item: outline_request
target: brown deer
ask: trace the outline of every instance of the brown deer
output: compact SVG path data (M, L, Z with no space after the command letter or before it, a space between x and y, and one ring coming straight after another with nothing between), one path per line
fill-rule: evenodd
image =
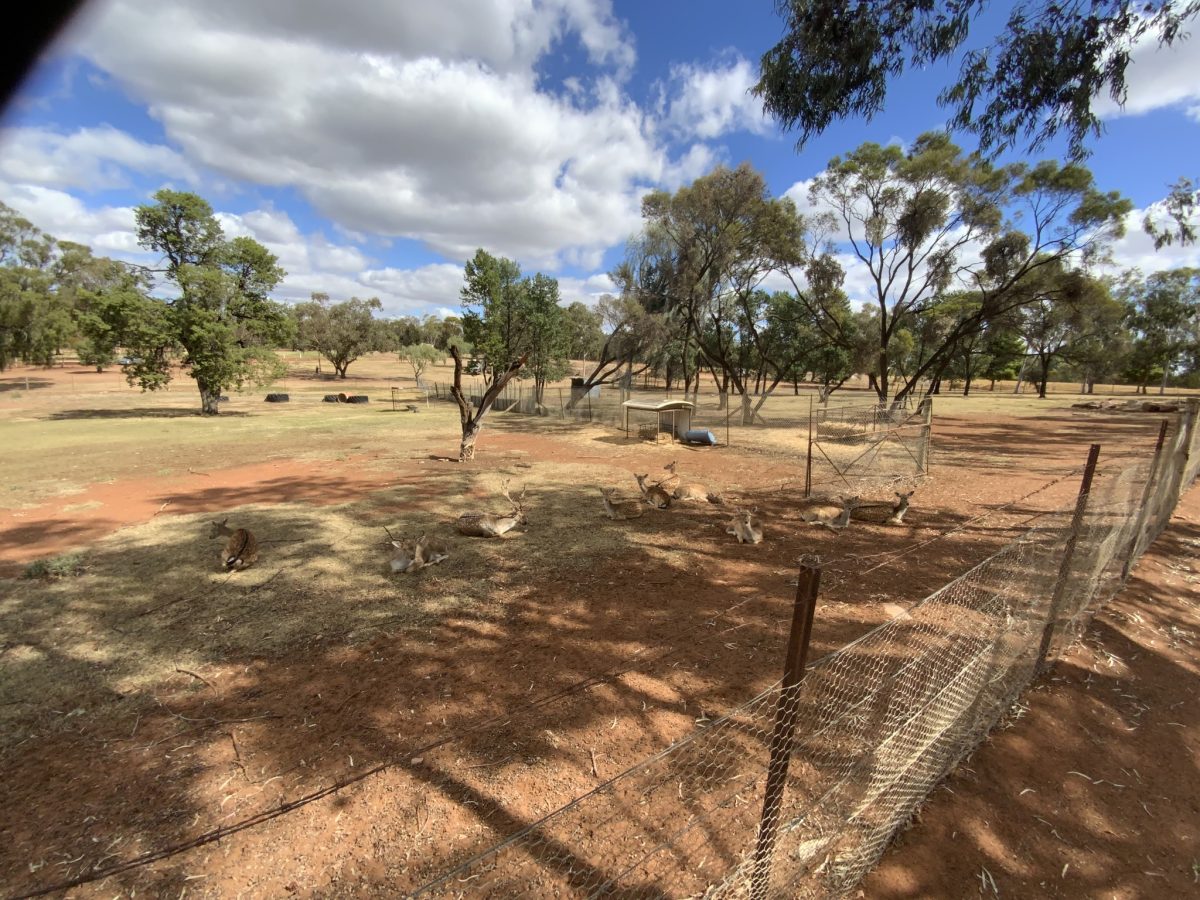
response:
M385 527L391 545L397 552L390 562L391 571L395 573L414 573L425 567L437 564L449 557L445 544L430 541L425 533L415 542L395 540L390 531Z
M470 536L487 537L497 537L505 534L519 525L527 525L528 523L523 504L525 493L525 487L515 501L510 495L507 480L502 485L501 492L511 505L511 510L508 514L502 515L487 513L471 513L460 515L456 521L456 526L460 533Z
M906 493L894 492L897 499L892 505L891 510L891 515L886 519L884 524L891 525L902 525L904 517L908 510L910 505L910 499L915 491L910 491Z
M861 505L860 499L856 496L846 498L838 498L836 503L827 500L814 502L801 512L800 520L809 524L819 525L833 529L842 529L849 525L853 511Z
M671 495L662 487L658 485L647 485L648 474L635 474L639 488L646 503L657 509L665 509L669 507L671 502Z
M759 544L763 539L763 530L761 524L753 518L753 514L757 512L757 506L749 511L741 510L734 511L725 533L734 535L739 543Z
M683 481L681 477L677 472L677 462L674 461L663 467L671 474L666 478L658 482L658 486L669 492L673 500L682 501L705 501L715 504L723 504L723 499L719 494L709 491L705 485L697 482Z
M626 520L641 517L644 513L644 508L641 502L637 500L614 500L615 488L600 488L605 512L608 518L615 520Z
M251 532L244 528L232 529L227 527L227 518L219 522L211 522L210 539L222 536L227 538L222 550L220 559L223 568L232 571L243 570L258 560L258 541Z

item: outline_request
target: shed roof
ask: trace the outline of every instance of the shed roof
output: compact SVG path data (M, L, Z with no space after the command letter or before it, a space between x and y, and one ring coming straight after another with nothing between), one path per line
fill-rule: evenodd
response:
M624 408L628 409L658 412L676 410L694 410L694 404L688 401L678 400L651 401L639 400L628 400L622 404Z

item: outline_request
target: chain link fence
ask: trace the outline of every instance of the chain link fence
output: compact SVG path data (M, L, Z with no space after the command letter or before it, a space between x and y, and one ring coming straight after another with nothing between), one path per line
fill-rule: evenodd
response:
M1073 507L1041 515L1019 537L900 616L812 664L797 685L782 679L722 717L698 721L695 731L480 852L474 852L414 891L420 897L665 897L728 898L821 897L845 893L863 877L941 779L987 735L1033 678L1083 632L1092 614L1122 588L1131 565L1163 528L1200 467L1196 401L1176 421L1164 427L1154 454L1130 453L1096 464L1097 446L1085 467L1079 499ZM762 840L766 822L773 840Z

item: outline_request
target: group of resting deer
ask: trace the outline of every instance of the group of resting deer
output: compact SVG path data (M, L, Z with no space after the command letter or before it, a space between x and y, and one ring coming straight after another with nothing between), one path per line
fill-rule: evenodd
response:
M674 502L700 501L723 505L723 498L700 483L682 480L674 461L663 467L668 474L657 482L648 483L648 474L635 474L642 499L614 499L615 488L600 488L605 515L614 520L627 520L643 516L645 505L664 510ZM838 498L836 503L822 500L806 501L800 516L802 522L834 529L847 528L856 510L891 508L883 524L902 525L914 491L905 493L895 492L896 500L889 502L862 502L859 497ZM454 521L458 531L467 536L498 537L528 522L524 506L525 489L513 500L506 480L500 491L511 507L507 514L469 513L461 515ZM390 545L396 552L390 562L391 572L413 573L446 560L449 555L446 544L431 539L424 533L415 541L400 541L385 527ZM258 541L248 529L229 529L226 520L211 523L210 538L227 537L220 556L222 568L232 571L246 569L258 559ZM763 538L763 528L755 507L749 510L735 507L725 531L741 543L759 544Z
M524 508L525 488L515 500L509 494L508 483L504 481L501 492L512 508L507 514L471 513L460 515L455 522L457 529L464 535L480 537L498 537L521 525L528 524ZM385 526L389 544L396 552L390 562L390 571L398 573L414 573L421 569L444 561L449 555L446 544L429 538L424 532L416 541L396 539ZM258 559L258 541L248 529L240 528L235 530L227 527L227 519L220 522L211 522L210 538L227 537L220 556L222 568L233 571L245 569Z
M605 512L610 519L622 520L640 517L644 512L643 503L657 509L666 509L674 502L698 501L719 504L725 503L720 494L711 491L703 484L691 481L685 481L677 471L677 462L673 461L664 467L668 474L653 484L648 483L649 474L635 474L642 500L614 500L615 488L600 488ZM763 535L761 524L754 517L757 507L748 511L738 508L733 511L725 532L735 536L739 543L757 544L762 541Z

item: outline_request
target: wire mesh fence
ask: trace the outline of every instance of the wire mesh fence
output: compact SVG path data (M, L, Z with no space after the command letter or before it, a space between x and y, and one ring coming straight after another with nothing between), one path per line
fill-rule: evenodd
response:
M667 399L683 399L692 404L689 416L691 430L711 432L716 443L745 451L806 460L806 488L825 485L832 490L867 488L925 474L928 470L932 419L932 399L916 401L911 396L882 405L874 394L838 395L819 403L817 392L760 394L652 392L603 385L589 391L554 387L545 388L540 399L528 384L510 383L501 393L492 409L500 413L603 425L624 431L631 440L661 440L663 428L653 411L626 411L625 403L631 400L651 404ZM426 388L431 399L451 400L449 385L429 382ZM463 384L469 401L478 403L485 389L481 379Z
M1090 461L1076 505L1039 516L1037 524L903 614L813 664L797 686L780 680L721 717L699 720L695 730L565 805L471 853L415 890L416 897L696 897L711 898L819 897L844 893L862 878L944 775L994 727L1035 674L1081 634L1096 609L1120 591L1133 561L1166 525L1179 498L1200 469L1196 403L1163 433L1155 454ZM795 727L794 741L780 759L780 723ZM762 841L763 823L770 823L775 843ZM771 771L783 790L766 791Z

